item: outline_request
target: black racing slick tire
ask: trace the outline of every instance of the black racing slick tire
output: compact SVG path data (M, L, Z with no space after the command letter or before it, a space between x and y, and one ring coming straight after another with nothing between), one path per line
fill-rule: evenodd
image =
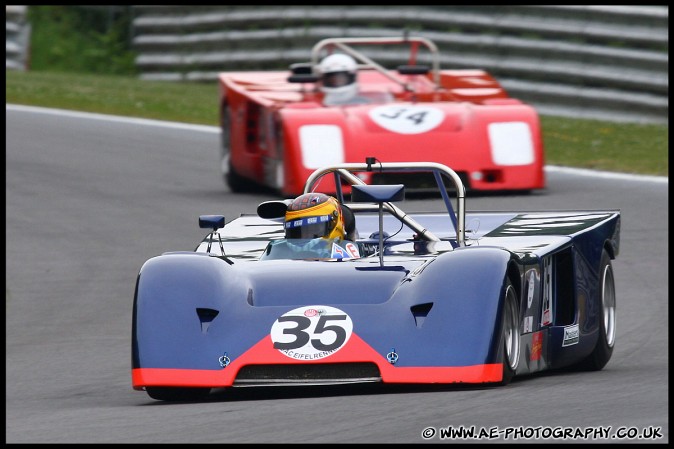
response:
M503 376L500 385L507 385L511 381L515 374L519 362L520 352L519 317L518 297L517 292L509 278L507 279L505 287L503 313L502 337L503 345Z
M175 402L179 401L184 402L192 402L204 400L209 394L211 389L198 387L190 388L166 387L146 387L147 394L153 399L163 401L168 401Z
M220 170L225 184L233 193L244 193L254 191L257 186L254 182L238 174L232 165L231 160L231 113L229 108L226 104L222 106L221 117L221 134L220 157Z
M220 157L220 170L226 185L228 184L228 177L231 167L230 161L231 143L231 123L229 107L226 104L222 106L221 115L221 134Z
M596 345L592 353L578 365L579 370L596 371L603 369L610 359L615 345L616 329L616 301L614 277L610 256L604 248L601 259L599 275L600 289L600 302L599 304L601 313L599 321L599 333Z

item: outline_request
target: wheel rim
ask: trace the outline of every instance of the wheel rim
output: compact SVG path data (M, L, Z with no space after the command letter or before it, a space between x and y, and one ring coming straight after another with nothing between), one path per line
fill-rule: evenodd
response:
M516 293L512 285L508 285L506 292L504 333L505 343L505 348L507 361L511 369L515 370L518 364L520 351L518 316L516 304Z
M221 161L221 171L222 175L226 176L229 174L230 168L229 170L230 165L229 160L229 153L227 153L222 156Z
M616 330L615 325L615 309L616 305L615 290L613 274L611 266L607 265L604 270L603 274L602 291L602 299L603 315L605 335L606 341L609 347L613 347L615 339L615 334Z
M224 176L228 175L230 168L230 148L231 144L230 127L230 121L229 112L228 108L224 108L222 113L221 134L221 145L220 149L221 157L221 171Z

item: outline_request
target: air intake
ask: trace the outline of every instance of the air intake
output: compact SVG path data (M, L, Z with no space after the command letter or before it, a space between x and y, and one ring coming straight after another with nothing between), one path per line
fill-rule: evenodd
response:
M412 313L415 320L415 323L418 328L421 328L424 321L433 306L433 302L429 303L419 304L411 307L410 309Z
M208 328L213 320L219 313L219 311L213 309L205 308L197 308L196 311L198 316L201 323L201 327L202 333L206 333Z
M372 363L317 364L298 364L250 365L242 367L238 374L234 383L234 387L253 386L266 386L319 385L381 382L381 375L376 364Z

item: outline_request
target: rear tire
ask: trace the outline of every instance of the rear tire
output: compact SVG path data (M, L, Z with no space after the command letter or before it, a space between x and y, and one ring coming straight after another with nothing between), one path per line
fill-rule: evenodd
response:
M614 348L616 333L616 302L614 278L610 256L604 248L602 254L599 273L600 283L600 300L601 314L599 326L599 334L596 345L592 353L578 365L579 369L591 371L597 371L603 369L610 359Z
M519 362L520 352L519 317L518 294L509 278L506 283L504 300L503 315L502 337L503 343L503 376L500 385L506 385L511 381L515 374Z
M211 388L202 388L198 387L192 388L164 387L146 387L146 392L151 398L156 400L176 402L177 401L187 402L202 401L209 395Z

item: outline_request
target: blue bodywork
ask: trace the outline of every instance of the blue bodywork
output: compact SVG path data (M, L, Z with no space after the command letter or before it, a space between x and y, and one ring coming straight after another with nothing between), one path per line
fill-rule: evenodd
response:
M269 244L284 237L282 219L245 214L222 226L219 216L204 216L200 224L212 230L193 252L170 252L148 260L139 271L134 302L132 368L137 373L185 373L220 373L226 365L221 361L254 360L253 364L265 364L269 353L262 350L279 318L298 308L314 306L338 310L349 318L355 338L350 350L341 352L339 362L370 360L380 365L395 352L395 368L429 368L428 378L423 370L415 371L410 381L443 382L430 368L494 367L504 365L504 303L508 284L515 290L519 355L515 375L574 365L586 359L596 349L602 328L602 253L615 258L619 254L620 211L499 212L466 213L465 222L469 226L465 242L459 236L456 217L446 213L409 213L416 229L411 229L394 216L369 211L356 213L357 241L365 257L353 259L266 259L262 257ZM397 187L377 189L383 195L401 195ZM436 239L419 239L420 229L428 230ZM335 326L325 326L326 334L343 332ZM133 385L139 389L151 384L140 379ZM378 202L377 193L369 193L366 200ZM377 251L383 240L382 257ZM380 230L387 236L380 241ZM283 333L298 334L294 329Z
M206 241L194 252L168 253L148 260L140 271L136 295L134 337L134 366L200 369L220 369L216 360L225 350L232 359L243 353L269 333L272 323L286 311L301 305L321 304L336 305L351 316L359 335L381 354L386 354L393 346L400 355L398 365L421 366L470 365L495 361L501 309L500 301L505 277L511 275L521 293L525 287L525 272L533 272L540 283L541 258L568 249L573 255L575 294L570 298L557 298L557 302L596 297L597 271L601 247L607 246L615 256L619 247L613 239L617 224L615 211L592 215L577 227L599 223L591 232L566 235L531 230L531 219L524 225L520 214L488 213L467 217L481 220L483 230L468 247L415 255L415 245L404 233L387 243L386 264L381 268L376 257L348 261L302 260L278 260L258 261L250 253L261 254L270 238L280 238L283 232L280 224L252 216L244 216L228 224L223 230L227 256L236 262L230 265L220 257L205 253ZM586 301L581 330L583 345L574 346L570 361L577 361L589 353L596 341L598 308L596 301ZM558 343L563 326L548 326L548 351L543 359L546 365L563 365L568 356ZM276 233L261 232L260 239L240 241L233 237L242 226L246 236L251 227L278 228ZM376 216L358 218L365 234L374 229ZM217 316L207 325L209 314L199 310L217 311ZM498 222L508 220L487 232L485 224ZM433 216L417 216L420 222L431 223ZM541 287L536 285L536 296L540 296ZM524 297L522 311L528 309ZM581 213L574 216L579 220L585 216ZM548 225L554 219L546 215ZM423 305L423 312L414 312Z

